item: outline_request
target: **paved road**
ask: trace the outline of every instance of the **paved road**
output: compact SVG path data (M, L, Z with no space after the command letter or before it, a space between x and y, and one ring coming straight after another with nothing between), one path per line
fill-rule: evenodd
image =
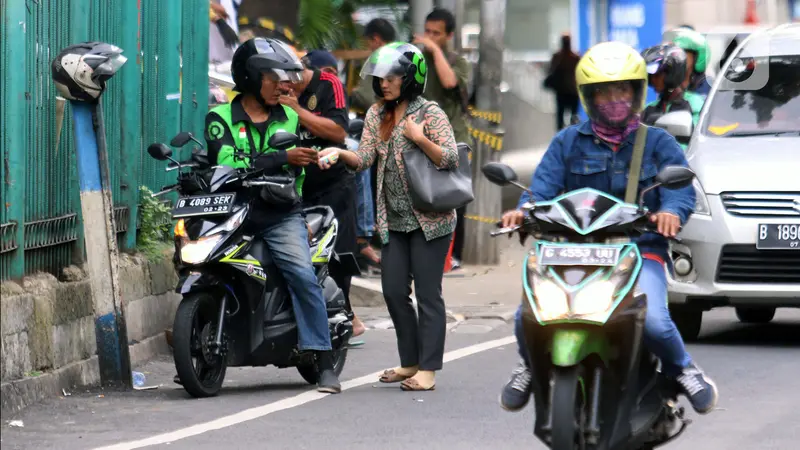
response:
M156 437L153 448L174 449L265 448L269 449L370 448L480 449L543 448L531 435L532 409L513 415L497 407L497 393L516 359L510 325L471 327L468 320L448 334L447 362L438 379L436 391L422 394L403 393L397 386L385 386L373 381L375 372L396 363L393 330L370 329L365 346L351 351L343 377L347 390L340 395L327 397L311 390L293 370L261 369L230 369L223 394L214 399L190 400L181 388L171 383L173 369L170 359L152 362L140 369L147 372L148 384L162 384L158 390L129 392L79 391L32 407L16 417L3 419L2 449L89 449L107 446L118 449L141 448L136 445L117 444ZM800 310L782 310L769 326L747 326L737 323L731 309L710 312L701 342L689 347L696 359L715 376L723 395L717 411L694 422L681 440L668 448L678 449L726 449L790 450L800 448L797 383L800 372ZM6 420L22 420L25 428L10 428ZM164 440L157 436L172 432Z

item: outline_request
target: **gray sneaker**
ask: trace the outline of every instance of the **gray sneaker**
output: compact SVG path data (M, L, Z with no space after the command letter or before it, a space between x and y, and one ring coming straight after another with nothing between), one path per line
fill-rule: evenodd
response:
M512 412L517 412L524 408L527 404L531 395L531 389L532 373L521 359L519 363L512 373L511 377L502 390L500 396L500 404L503 409Z
M697 413L701 414L706 414L712 411L716 406L718 399L718 390L714 382L694 363L683 369L683 372L675 379L681 391L687 398Z

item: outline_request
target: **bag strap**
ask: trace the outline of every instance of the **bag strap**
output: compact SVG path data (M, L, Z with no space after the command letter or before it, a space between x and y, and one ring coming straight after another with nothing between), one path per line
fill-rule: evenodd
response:
M628 182L624 199L626 203L636 203L636 196L638 192L638 187L644 151L648 129L647 125L641 124L637 130L634 143L632 157L629 172Z
M433 102L432 101L428 101L423 104L420 108L417 114L415 121L417 124L421 124L424 122L427 111Z

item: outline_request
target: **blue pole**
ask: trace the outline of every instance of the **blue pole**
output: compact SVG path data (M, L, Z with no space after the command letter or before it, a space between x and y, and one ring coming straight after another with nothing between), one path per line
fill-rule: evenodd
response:
M118 275L118 255L108 172L104 133L100 106L83 102L71 101L72 108L80 190L81 206L83 218L88 271L94 307L95 326L98 360L101 380L104 385L116 385L131 386L130 363L125 322L121 308Z

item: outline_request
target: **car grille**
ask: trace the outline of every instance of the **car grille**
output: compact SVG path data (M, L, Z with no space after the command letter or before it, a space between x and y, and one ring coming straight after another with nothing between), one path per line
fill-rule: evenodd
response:
M800 250L758 250L755 246L743 245L725 245L721 253L716 278L716 282L735 283L756 283L763 284L770 283L781 284L796 283L800 284Z
M770 193L746 192L739 193L722 193L721 196L723 204L727 212L734 215L739 216L782 217L800 217L800 192Z

